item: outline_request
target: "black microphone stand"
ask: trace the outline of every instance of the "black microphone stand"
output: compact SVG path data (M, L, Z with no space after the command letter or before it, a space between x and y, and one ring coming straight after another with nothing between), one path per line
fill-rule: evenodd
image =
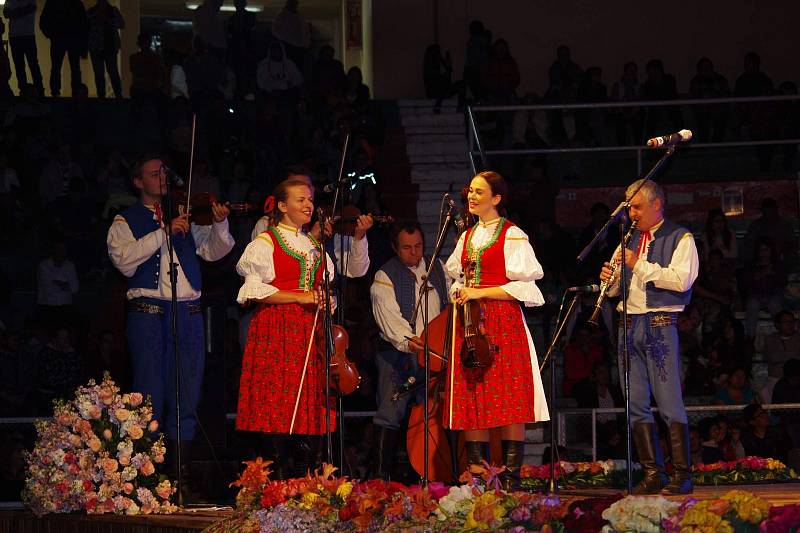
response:
M176 445L177 481L179 489L177 493L177 507L183 507L182 462L181 409L181 398L180 385L182 380L179 350L178 321L177 276L177 264L173 245L172 222L174 215L172 207L172 189L170 177L166 174L165 178L166 188L166 195L162 197L162 205L166 197L166 222L165 227L169 261L169 275L172 311L171 322L171 330L175 371L174 381L175 391ZM160 172L167 174L166 168L162 165Z
M332 356L335 350L332 331L333 320L330 305L332 292L330 276L327 266L328 253L325 235L326 218L322 214L319 218L321 231L322 261L324 266L323 295L325 299L325 309L324 324L326 339L325 363L326 427L326 457L329 462L333 464L333 452L330 413L331 408L330 401L330 365ZM336 180L334 198L330 213L335 215L337 204L341 201L342 216L344 203L340 193L343 186L342 177L350 136L349 129L345 134L345 138L343 143L339 174ZM337 408L339 447L339 465L340 469L344 468L343 450L344 442L344 427L343 404L342 396L340 394L337 399ZM339 323L343 325L344 315L343 309L339 308ZM343 266L342 261L337 256L337 262ZM340 254L343 253L343 239L342 244ZM340 277L346 277L342 270ZM333 222L332 216L326 220Z
M627 319L628 315L627 308L628 291L627 276L623 254L622 259L620 285L620 295L622 303L621 323L622 337L622 356L626 420L626 442L627 456L626 461L628 494L632 492L633 487L632 466L632 431L630 411L630 362ZM597 241L604 236L606 232L615 221L619 220L620 246L624 246L625 234L625 218L624 213L630 206L630 202L647 182L664 166L666 162L675 152L677 146L673 145L667 147L664 153L649 171L638 179L642 180L637 189L625 200L619 204L603 227L578 255L577 259L578 263L583 262Z
M424 328L428 328L429 320L429 297L428 284L439 255L446 235L451 223L454 219L454 210L453 206L448 206L448 211L443 221L440 225L434 250L427 265L427 271L420 287L416 305L410 322L411 328L415 331L416 318L420 309L420 305L425 303L422 309ZM423 420L425 436L423 446L423 454L425 458L421 485L427 486L429 482L429 443L430 437L429 432L430 378L430 356L429 335L426 334L423 340L423 349L425 365L424 390L424 411Z
M550 448L550 465L549 472L548 493L555 494L558 490L556 480L556 475L555 468L557 455L557 447L555 425L554 421L555 417L555 391L556 387L555 372L555 364L549 360L561 338L567 324L568 324L574 310L576 302L581 292L576 292L567 309L566 314L562 317L562 313L565 301L569 293L568 288L563 294L557 317L557 327L547 351L540 366L540 372L549 361L549 380L550 384L548 398L549 405L552 411L551 415Z

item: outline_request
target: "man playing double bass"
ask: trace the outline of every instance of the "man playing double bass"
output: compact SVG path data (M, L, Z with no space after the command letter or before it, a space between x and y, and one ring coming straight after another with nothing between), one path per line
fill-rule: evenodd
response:
M424 311L421 307L412 325L411 320L430 260L424 256L424 240L420 224L414 220L395 224L391 233L393 249L396 255L388 261L377 271L370 291L374 316L380 331L381 340L376 360L379 375L377 395L378 408L373 419L377 432L374 450L372 472L373 476L388 479L392 475L397 447L400 425L405 416L408 403L413 394L407 393L393 401L392 397L399 387L413 375L419 382L422 378L415 352L423 348L419 335L424 329ZM437 262L427 283L429 320L438 315L448 303L447 295L451 280L446 276L441 261Z

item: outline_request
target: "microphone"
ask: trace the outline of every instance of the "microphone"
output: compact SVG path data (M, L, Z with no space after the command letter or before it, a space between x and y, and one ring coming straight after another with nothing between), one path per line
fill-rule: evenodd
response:
M336 189L345 184L350 182L352 179L345 177L340 180L340 181L327 184L323 188L323 193L331 193L336 191Z
M686 142L692 139L693 134L692 134L691 130L683 129L678 132L663 136L652 138L647 141L646 146L650 148L658 148L666 146L674 146L681 142Z
M398 386L394 394L392 396L390 401L395 402L398 400L404 395L411 391L414 387L417 379L413 376L409 376L405 382Z
M161 168L163 169L167 177L171 182L173 184L178 187L182 187L185 183L182 177L176 173L176 172L166 165L162 164Z
M600 289L597 284L589 284L591 285L576 286L567 288L567 292L590 293L597 293Z
M453 214L453 218L458 232L461 233L465 230L465 223L461 215L460 211L455 208L455 202L449 193L445 193L444 198L448 204L449 208Z

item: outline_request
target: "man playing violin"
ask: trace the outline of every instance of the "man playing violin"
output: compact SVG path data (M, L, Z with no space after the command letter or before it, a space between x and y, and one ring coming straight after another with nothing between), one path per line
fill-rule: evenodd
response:
M181 373L181 440L187 451L196 429L196 411L199 401L204 368L205 348L203 318L200 305L201 275L199 256L208 261L218 261L231 251L235 243L228 229L228 207L216 203L212 204L213 222L211 226L199 226L192 223L188 214L178 215L167 222L162 201L166 194L166 169L158 156L145 156L133 165L133 184L139 193L139 201L116 216L107 234L108 253L113 264L127 279L128 290L127 337L133 363L133 389L151 396L154 418L164 425L168 446L173 447L168 457L173 457L177 431L175 396L175 358L171 327L173 314L177 314ZM174 252L176 268L177 307L173 308L171 300L172 290L168 244L171 239Z
M380 341L376 361L378 371L377 410L373 420L377 430L372 469L373 476L388 480L392 475L397 447L400 424L405 417L407 407L412 394L406 393L393 400L394 392L412 376L419 381L422 377L415 353L423 348L419 334L425 329L424 312L421 308L412 324L412 318L430 259L424 257L424 239L420 224L415 221L394 224L391 234L393 251L397 254L377 271L370 291L374 316L380 331ZM442 311L448 302L447 294L451 281L445 273L442 263L438 260L427 283L428 297L428 316L430 320Z

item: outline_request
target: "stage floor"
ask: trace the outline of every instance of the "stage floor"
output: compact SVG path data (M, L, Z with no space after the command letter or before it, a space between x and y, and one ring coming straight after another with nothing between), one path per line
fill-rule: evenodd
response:
M169 516L127 516L105 515L96 516L78 515L48 515L39 519L27 511L16 510L0 512L0 533L74 533L81 532L104 533L182 533L199 532L211 524L230 515L232 511L223 509L208 509L183 512ZM772 505L783 505L793 503L800 503L800 484L792 483L773 484L710 486L696 487L692 496L701 499L713 498L735 489L751 492L764 499ZM610 489L596 489L574 490L563 489L558 493L561 498L569 502L579 499L612 495L621 491ZM682 501L684 496L668 496L671 500Z

